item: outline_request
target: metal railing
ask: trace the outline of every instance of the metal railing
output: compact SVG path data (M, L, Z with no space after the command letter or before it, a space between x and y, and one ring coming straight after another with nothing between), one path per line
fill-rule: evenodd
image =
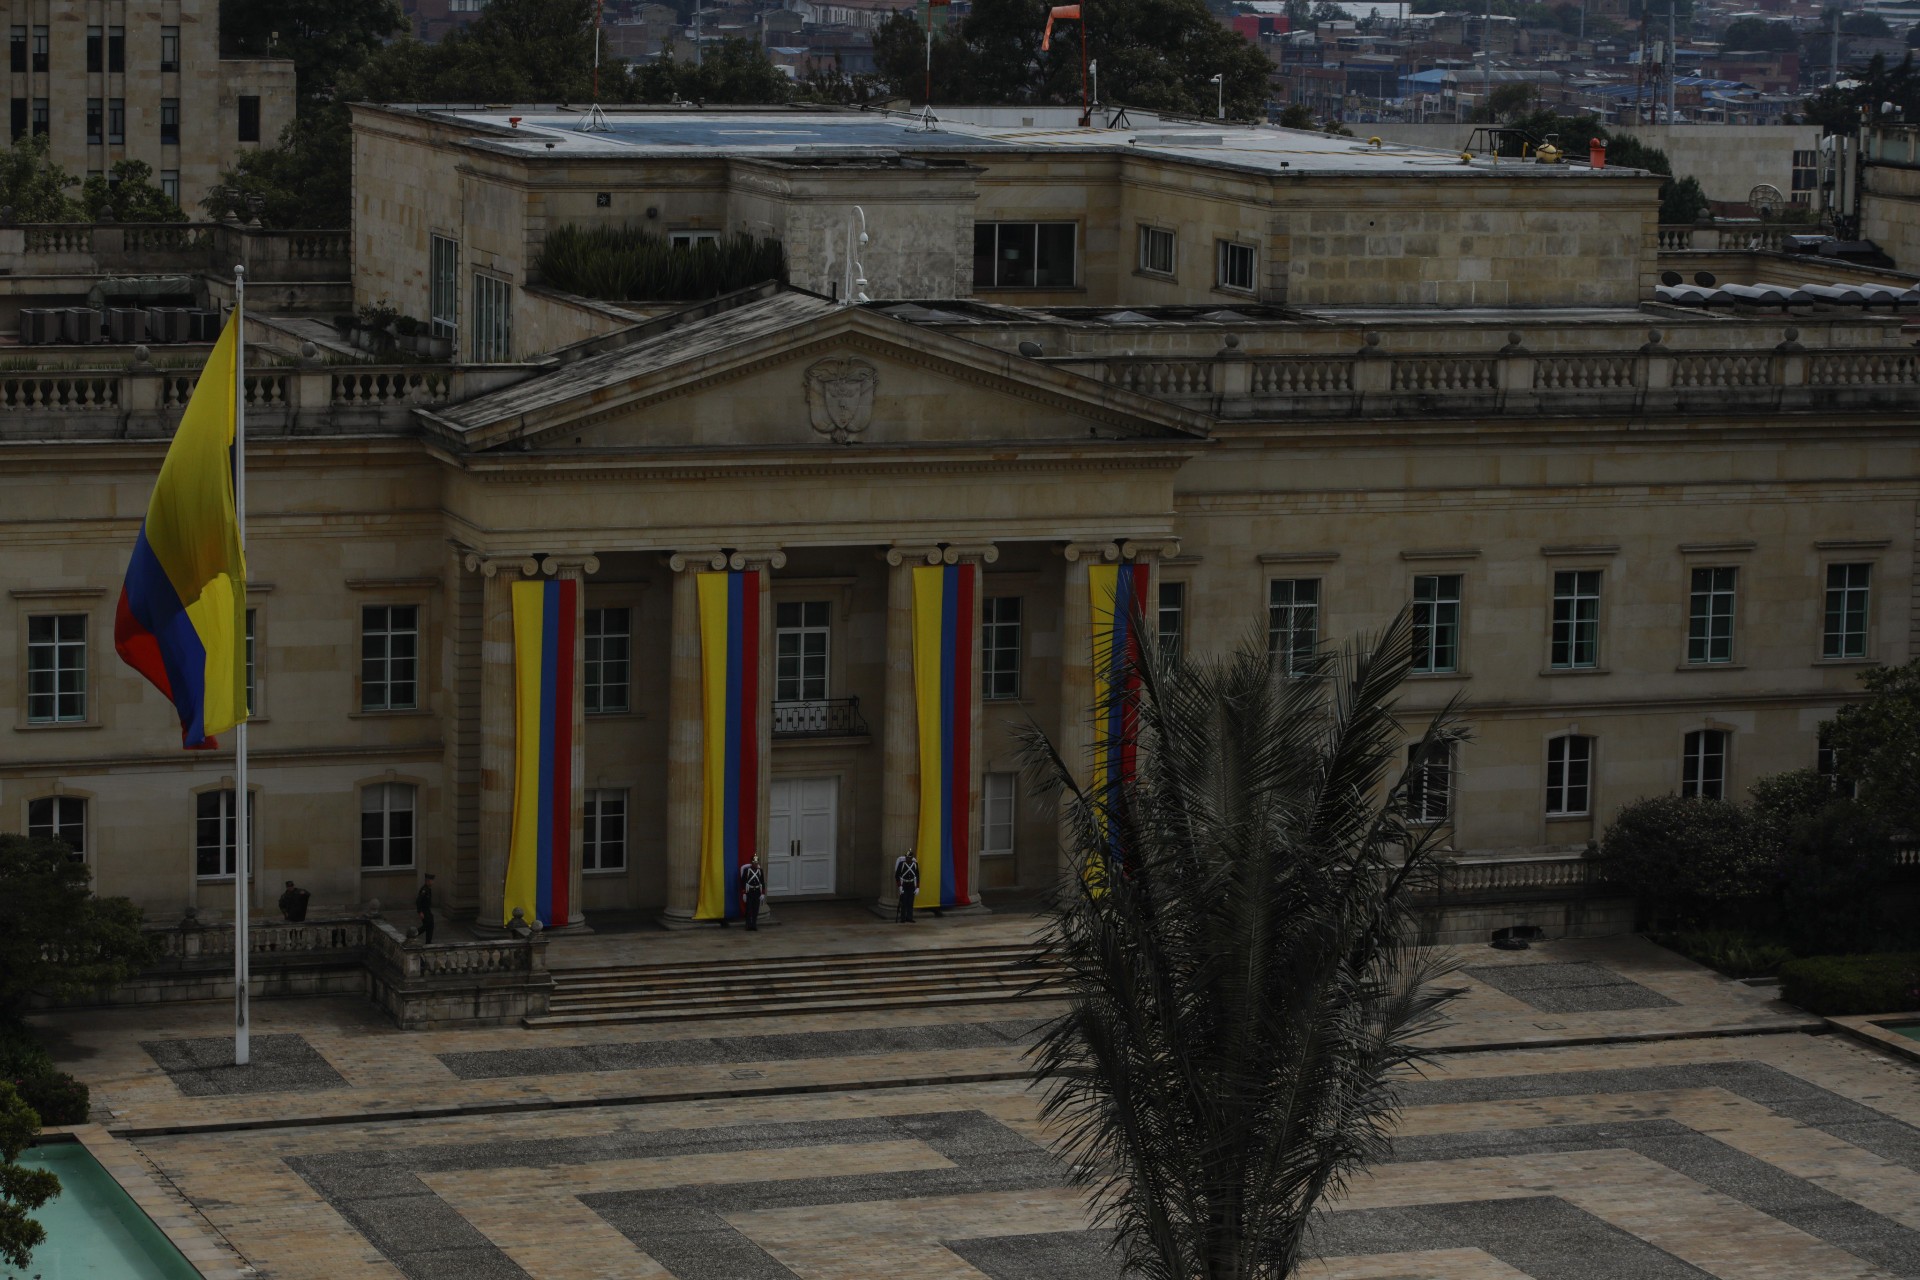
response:
M809 738L865 736L871 731L859 713L857 696L848 698L801 701L775 702L772 707L772 737L777 738Z

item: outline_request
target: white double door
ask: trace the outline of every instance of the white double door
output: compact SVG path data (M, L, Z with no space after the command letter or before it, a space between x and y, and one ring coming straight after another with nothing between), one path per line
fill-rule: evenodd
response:
M765 860L768 896L831 894L835 888L835 856L837 828L837 778L777 778L772 779L769 809L769 842Z

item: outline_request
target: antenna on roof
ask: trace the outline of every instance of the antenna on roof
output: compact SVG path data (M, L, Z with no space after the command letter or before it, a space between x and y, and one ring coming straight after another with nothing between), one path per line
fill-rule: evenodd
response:
M577 127L578 132L610 132L610 126L599 104L599 82L601 34L603 7L603 0L596 0L596 12L594 32L594 52L592 72L592 102L588 111Z

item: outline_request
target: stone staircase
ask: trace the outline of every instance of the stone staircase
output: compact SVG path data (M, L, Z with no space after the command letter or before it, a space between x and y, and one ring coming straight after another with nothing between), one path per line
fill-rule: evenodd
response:
M828 954L717 958L703 961L552 970L554 986L549 1013L524 1018L527 1027L541 1027L850 1012L901 1007L927 1008L1062 998L1055 971L1033 965L1034 947L1022 943Z

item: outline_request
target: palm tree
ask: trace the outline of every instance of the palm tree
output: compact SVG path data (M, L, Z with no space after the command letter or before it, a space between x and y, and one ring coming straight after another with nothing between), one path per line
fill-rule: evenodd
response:
M1029 769L1063 798L1063 824L1077 871L1051 900L1048 958L1061 968L1072 1008L1046 1028L1033 1056L1048 1116L1063 1126L1059 1149L1091 1196L1098 1221L1115 1229L1129 1274L1160 1280L1279 1280L1308 1255L1311 1216L1359 1169L1386 1151L1398 1080L1420 1061L1414 1038L1440 1021L1442 963L1414 944L1408 898L1432 868L1436 829L1411 821L1409 799L1464 736L1449 706L1425 731L1410 761L1393 697L1411 665L1412 621L1404 611L1370 646L1321 656L1304 675L1282 678L1264 645L1250 644L1228 659L1185 662L1146 646L1131 665L1138 754L1136 777L1102 797L1079 788L1066 761L1037 732L1028 738Z

